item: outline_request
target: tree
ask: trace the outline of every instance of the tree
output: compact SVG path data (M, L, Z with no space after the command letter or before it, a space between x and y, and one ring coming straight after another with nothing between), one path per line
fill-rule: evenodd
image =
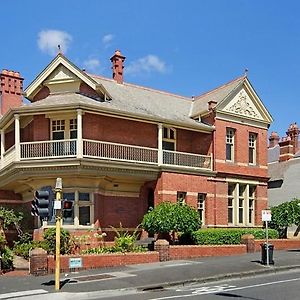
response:
M287 231L288 227L294 224L298 226L300 225L300 200L298 199L293 199L292 201L284 202L277 206L275 206L271 208L272 216L272 220L270 223L270 227L278 230L280 235L280 237L286 237L287 235Z
M198 212L193 208L183 203L178 203L162 202L157 206L153 209L148 212L144 217L142 223L142 227L151 234L158 233L162 234L179 233L179 232L186 235L190 235L194 231L198 230L201 226L200 218Z

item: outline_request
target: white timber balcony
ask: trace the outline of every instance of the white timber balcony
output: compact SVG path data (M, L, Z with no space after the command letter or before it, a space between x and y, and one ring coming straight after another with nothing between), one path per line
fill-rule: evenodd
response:
M16 161L44 160L55 159L80 158L93 158L108 161L115 161L148 165L157 165L196 169L197 170L212 170L212 156L181 152L174 151L160 150L156 148L143 147L131 145L83 139L79 144L77 139L71 140L52 140L33 142L21 142L18 147L13 146L4 152L1 156L1 169ZM162 157L162 162L159 161L159 157Z

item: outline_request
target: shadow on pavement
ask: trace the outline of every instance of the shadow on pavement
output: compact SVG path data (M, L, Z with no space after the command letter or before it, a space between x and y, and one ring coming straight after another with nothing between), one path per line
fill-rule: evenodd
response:
M261 300L261 299L250 297L240 295L229 293L223 292L219 292L221 293L216 293L217 296L219 296L231 298L247 299L256 300Z

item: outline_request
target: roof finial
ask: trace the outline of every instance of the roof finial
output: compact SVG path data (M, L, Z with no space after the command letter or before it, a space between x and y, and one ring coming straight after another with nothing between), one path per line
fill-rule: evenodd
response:
M245 68L244 73L244 77L247 77L248 75L248 70L249 72L248 68Z
M62 53L61 50L61 46L58 44L57 48L58 46L58 53L62 54L60 53Z

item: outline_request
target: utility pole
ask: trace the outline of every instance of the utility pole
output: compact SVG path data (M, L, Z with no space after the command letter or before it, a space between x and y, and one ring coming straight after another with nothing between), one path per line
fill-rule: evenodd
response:
M55 277L55 290L59 290L60 288L60 245L61 225L61 209L62 189L62 178L57 178L56 180L55 193L56 197L55 198L54 208L56 213L56 252Z

